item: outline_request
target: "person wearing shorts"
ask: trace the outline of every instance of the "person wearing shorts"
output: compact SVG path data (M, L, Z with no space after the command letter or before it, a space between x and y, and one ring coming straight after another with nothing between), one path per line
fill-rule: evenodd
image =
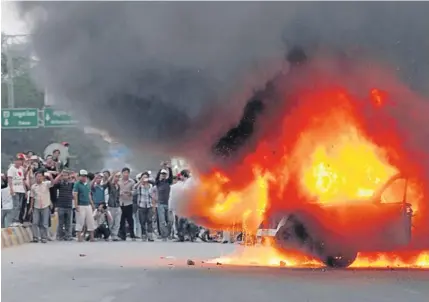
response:
M91 189L87 179L88 173L86 170L80 170L79 175L79 180L75 182L73 189L73 193L74 201L76 212L76 230L79 243L83 241L82 232L85 225L87 230L90 234L90 241L94 242L94 236L95 224L93 216L94 205L93 201L91 197Z

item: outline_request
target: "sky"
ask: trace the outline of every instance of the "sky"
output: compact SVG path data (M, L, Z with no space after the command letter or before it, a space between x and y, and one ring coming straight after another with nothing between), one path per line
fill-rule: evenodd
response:
M10 35L13 34L27 34L28 32L25 23L20 20L14 5L11 1L1 1L1 24L2 32Z

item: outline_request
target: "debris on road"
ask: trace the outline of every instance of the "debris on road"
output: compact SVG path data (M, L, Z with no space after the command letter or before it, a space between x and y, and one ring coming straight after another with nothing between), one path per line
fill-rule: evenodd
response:
M189 259L187 261L187 265L191 266L195 265L195 262L193 260Z
M83 253L79 254L80 257L86 257L86 254L81 254Z

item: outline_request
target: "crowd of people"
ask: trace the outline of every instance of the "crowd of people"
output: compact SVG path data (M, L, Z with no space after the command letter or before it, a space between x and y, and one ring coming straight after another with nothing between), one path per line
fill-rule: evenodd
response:
M162 162L161 167L154 178L151 171L140 172L132 179L130 169L125 167L120 171L105 171L92 173L83 169L76 172L69 169L68 164L60 161L60 150L54 150L52 155L48 155L43 159L31 151L17 154L6 175L2 174L2 227L31 226L33 233L33 241L45 243L54 240L69 241L76 240L80 242L101 240L112 241L123 241L129 238L133 241L139 239L150 242L157 240L193 241L198 240L231 243L229 232L212 232L197 225L185 217L178 217L175 212L174 189L184 185L191 177L191 172L185 169L174 175L169 161ZM52 216L57 214L58 222L56 234L51 233Z

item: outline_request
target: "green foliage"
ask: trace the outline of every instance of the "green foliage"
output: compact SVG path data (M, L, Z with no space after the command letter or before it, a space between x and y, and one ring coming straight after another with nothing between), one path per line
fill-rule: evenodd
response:
M6 55L3 50L6 44L6 37L2 32L1 35L1 50L2 48L1 57L1 72L2 78L3 80L3 76L7 74L7 59Z
M86 135L82 129L73 127L67 127L63 128L13 129L1 129L2 163L2 171L8 168L8 164L16 153L23 152L31 150L42 156L45 148L49 143L66 141L70 143L70 154L76 157L71 160L71 169L78 169L83 168L91 170L98 170L102 168L104 155L102 151L104 142L100 137ZM36 87L31 77L31 65L33 63L30 58L19 56L14 59L14 84L15 108L43 108L44 102L44 95L42 91ZM8 104L8 86L4 80L7 75L7 65L3 65L6 61L6 54L3 53L3 46L2 49L2 87L1 102L2 108L7 108ZM2 34L2 47L4 44L4 39Z
M7 58L6 56L2 51L1 56L1 71L2 79L4 75L7 74Z
M34 84L29 73L27 72L14 77L14 86L15 108L42 108L44 104L44 95ZM1 105L5 109L8 105L8 87L6 83L2 83Z

